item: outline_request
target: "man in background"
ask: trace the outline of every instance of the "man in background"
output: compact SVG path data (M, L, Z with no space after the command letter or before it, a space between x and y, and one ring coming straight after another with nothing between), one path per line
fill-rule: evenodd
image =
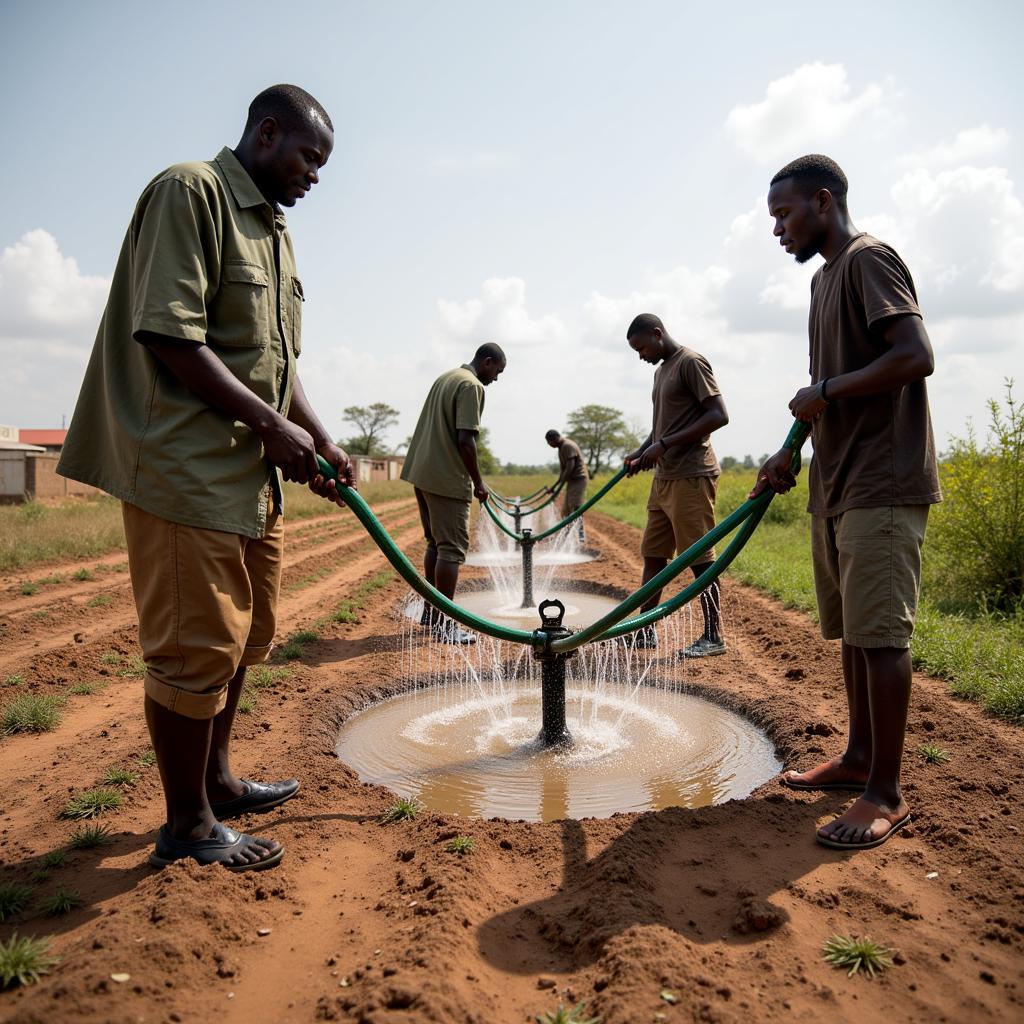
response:
M423 568L426 579L449 599L454 598L460 570L468 552L471 502L475 496L482 504L488 496L477 462L477 440L485 399L484 388L494 382L506 367L506 358L500 347L492 343L480 345L471 362L443 373L432 385L424 404L406 456L401 478L413 484L427 545ZM466 644L475 642L475 636L426 604L420 624L429 627L434 638L443 643Z
M710 365L701 354L674 341L657 315L639 314L628 327L627 342L642 361L657 366L652 394L653 427L645 442L625 459L630 477L643 470L655 470L647 506L648 519L640 547L644 562L642 584L646 584L665 568L668 561L703 537L715 526L715 503L720 467L710 441L710 433L728 424L728 414ZM721 590L717 580L700 594L703 623L703 634L679 653L687 659L721 655L727 649L721 634L720 615ZM653 624L633 634L637 647L655 647L658 640ZM697 578L715 561L713 548L691 570ZM642 607L646 611L660 603L660 591Z
M564 518L576 511L584 504L589 477L587 467L580 448L572 439L562 436L556 429L546 431L545 438L550 447L557 449L560 468L560 474L554 485L546 489L546 493L550 495L565 487L565 495L562 506L561 513ZM585 541L585 533L582 516L578 521L578 536L581 546Z

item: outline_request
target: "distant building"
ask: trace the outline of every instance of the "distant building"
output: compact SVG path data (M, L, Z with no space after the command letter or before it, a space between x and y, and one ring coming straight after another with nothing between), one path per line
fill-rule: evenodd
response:
M66 434L66 430L21 430L13 426L0 424L0 504L18 504L37 499L57 499L69 496L95 495L101 493L95 488L57 475L56 466Z
M18 439L20 443L39 446L47 451L59 453L62 449L67 433L67 429L20 429Z
M388 456L374 457L363 455L350 455L350 460L354 466L356 480L358 484L399 479L404 463L404 456Z

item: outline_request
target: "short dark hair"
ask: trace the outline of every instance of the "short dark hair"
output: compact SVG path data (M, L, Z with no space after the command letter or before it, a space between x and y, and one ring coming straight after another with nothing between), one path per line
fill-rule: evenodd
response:
M474 362L482 362L489 358L504 365L507 361L504 351L495 343L483 343L477 350L474 356Z
M250 104L245 129L249 131L257 126L267 117L274 117L285 131L309 126L312 121L318 120L333 133L333 123L321 104L310 94L300 87L288 84L278 84L267 88L257 95Z
M626 337L628 341L637 333L651 333L656 329L660 330L664 332L665 328L663 322L658 316L648 313L643 313L635 317L629 326Z
M561 436L559 431L552 429L545 432L545 440L552 440L560 437Z
M792 179L797 190L808 198L822 188L827 189L841 204L845 204L848 190L848 180L842 169L833 159L821 154L809 154L793 160L775 174L770 183L770 187L785 179Z

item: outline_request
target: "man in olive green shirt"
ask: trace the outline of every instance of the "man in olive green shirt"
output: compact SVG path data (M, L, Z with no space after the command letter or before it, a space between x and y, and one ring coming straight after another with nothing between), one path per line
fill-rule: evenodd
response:
M312 188L333 147L333 125L318 101L295 85L269 87L252 101L241 141L209 162L175 165L152 180L139 200L118 260L106 307L59 466L61 474L99 487L121 499L144 658L146 712L169 812L149 862L158 866L186 857L236 870L270 867L284 854L280 843L235 832L217 820L278 805L298 792L295 779L267 785L235 777L228 760L230 733L247 666L265 660L272 645L283 548L281 478L309 484L315 492L340 504L336 487L318 474L317 453L334 466L343 482L352 484L351 468L310 407L298 377L303 291L281 207L291 207Z
M562 509L563 518L570 515L584 504L589 477L586 462L578 445L571 439L563 436L557 430L551 429L546 432L545 439L550 447L557 449L559 458L560 474L554 485L545 491L551 496L565 485L566 493ZM578 519L578 539L581 544L585 542L585 534L582 516Z
M506 357L498 345L490 343L480 346L470 363L444 373L434 382L424 404L407 453L401 477L414 485L427 544L424 562L426 579L447 597L454 598L460 567L468 552L470 508L474 495L482 504L489 495L478 468L476 440L484 404L484 388L495 381L506 367ZM421 624L431 627L434 637L442 642L462 644L475 642L475 636L425 607Z

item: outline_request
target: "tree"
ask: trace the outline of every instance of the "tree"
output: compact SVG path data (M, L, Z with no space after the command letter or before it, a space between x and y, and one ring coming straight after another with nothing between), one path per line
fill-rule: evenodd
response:
M739 464L739 460L732 456L725 456L720 459L720 468L724 471L731 469Z
M342 444L349 453L374 456L387 454L383 441L383 433L398 422L399 410L385 403L377 402L367 406L351 406L344 409L345 420L355 424L358 432Z
M611 463L616 456L632 451L637 443L619 410L598 404L588 404L570 413L568 417L569 433L584 453L590 474L594 475Z
M493 475L500 472L500 464L489 446L489 429L481 427L477 433L476 441L477 453L477 462L481 475Z

